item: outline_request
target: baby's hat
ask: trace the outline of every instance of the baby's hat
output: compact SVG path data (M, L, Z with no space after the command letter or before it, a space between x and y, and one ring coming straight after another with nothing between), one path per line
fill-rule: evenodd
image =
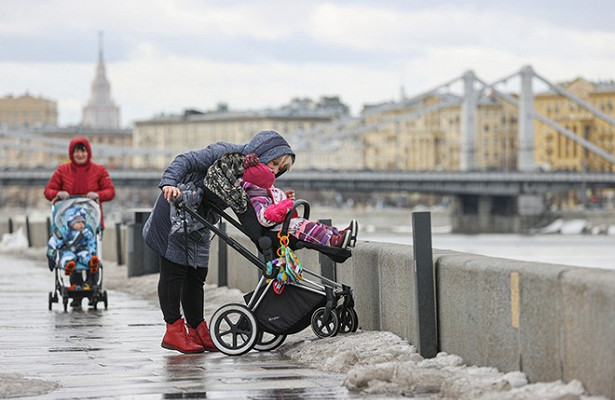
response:
M81 209L77 209L72 212L72 213L68 215L67 221L67 225L70 226L77 222L84 222L85 224L85 212Z
M245 156L243 163L244 171L243 176L243 180L263 188L267 189L271 188L275 180L275 177L272 171L265 164L261 163L259 159L255 153L250 153Z

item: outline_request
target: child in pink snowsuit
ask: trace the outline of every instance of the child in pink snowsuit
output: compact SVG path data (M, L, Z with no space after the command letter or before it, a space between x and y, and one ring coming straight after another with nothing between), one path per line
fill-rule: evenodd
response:
M273 186L276 177L269 166L260 162L257 156L253 153L246 155L244 161L244 173L241 183L243 188L249 196L251 204L255 211L259 223L265 227L270 227L274 231L280 231L288 211L293 207L293 200L288 198L287 193L294 193L290 191L286 193ZM356 243L358 230L358 223L353 218L347 228L340 230L335 227L329 226L294 215L290 221L288 232L295 237L300 240L317 244L343 248L354 247Z

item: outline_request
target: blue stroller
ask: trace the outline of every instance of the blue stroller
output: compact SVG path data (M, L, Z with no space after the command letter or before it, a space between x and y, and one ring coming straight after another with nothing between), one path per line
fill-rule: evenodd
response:
M59 301L58 293L62 298L64 312L68 309L69 299L73 299L73 304L80 304L83 298L88 298L90 306L97 310L98 302L102 301L106 310L108 306L108 299L107 292L103 288L103 264L100 260L102 253L102 231L100 226L101 215L98 203L85 197L72 197L52 205L51 233L54 237L50 242L58 243L57 249L48 249L48 260L55 276L53 292L49 292L48 307L52 311L52 304ZM79 233L77 239L70 241L69 220L77 209L85 224L84 231L88 230L87 237L93 236L95 249L94 253L98 261L97 265L93 266L89 265L80 257L75 257L73 274L77 280L85 283L81 285L72 284L65 272L62 256L68 252L76 252L73 245L83 234Z

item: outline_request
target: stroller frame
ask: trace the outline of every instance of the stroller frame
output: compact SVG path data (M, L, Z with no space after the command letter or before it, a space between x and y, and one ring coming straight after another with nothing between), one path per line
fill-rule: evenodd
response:
M108 308L108 297L107 292L103 287L103 272L102 251L102 231L100 227L100 212L98 216L97 226L93 228L96 241L96 252L100 260L96 281L90 289L79 289L69 290L65 283L62 275L58 266L54 267L54 290L49 292L48 299L48 308L51 312L53 303L58 303L60 295L65 313L68 309L69 299L75 299L82 302L83 298L88 298L90 306L96 311L98 307L98 302L103 302L105 310ZM99 207L98 203L83 196L71 196L67 201L73 201L91 206ZM52 220L55 215L56 204L52 204ZM60 256L59 251L55 262L59 261ZM80 271L76 271L72 273L83 273ZM55 231L50 233L54 235ZM55 222L51 226L55 226Z
M176 199L175 204L179 211L183 210L204 225L261 271L262 274L253 292L243 295L247 305L233 303L222 306L211 316L210 327L211 339L217 349L228 355L242 355L253 349L260 351L269 351L281 346L288 334L296 333L311 325L313 332L320 338L332 337L339 333L347 333L356 331L358 327L358 317L354 307L354 299L351 287L340 283L303 268L302 272L320 281L303 278L296 282L290 282L286 284L283 292L293 292L292 296L309 297L312 303L304 307L316 307L300 310L305 314L290 322L292 326L272 327L270 322L281 317L278 315L272 316L263 312L272 304L286 308L288 303L281 304L282 300L273 290L274 279L278 273L277 266L268 274L268 262L277 258L275 249L271 236L262 232L270 232L258 224L254 211L249 205L245 214L237 214L238 219L248 222L243 224L223 210L227 206L210 199L218 197L209 192L204 199L210 209L250 238L256 245L262 257L258 257L222 230L213 222L202 216L196 211L183 205L181 199ZM307 248L315 249L328 256L335 261L343 263L351 254L349 250L314 244L293 239L290 244L294 249ZM288 235L288 229L292 215L299 207L303 207L303 218L309 218L309 203L304 200L296 200L287 214L281 230L281 235ZM248 229L249 222L258 225L259 234L256 229Z

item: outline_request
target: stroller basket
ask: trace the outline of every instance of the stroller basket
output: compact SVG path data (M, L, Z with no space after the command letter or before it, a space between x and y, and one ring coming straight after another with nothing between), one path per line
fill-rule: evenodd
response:
M297 333L310 325L313 310L326 306L326 297L321 294L315 292L298 285L288 285L282 293L278 294L273 291L269 286L264 286L258 291L257 296L262 295L263 291L266 291L261 299L259 304L254 311L259 327L265 331L277 335L285 335ZM243 296L247 305L255 292L251 292Z

